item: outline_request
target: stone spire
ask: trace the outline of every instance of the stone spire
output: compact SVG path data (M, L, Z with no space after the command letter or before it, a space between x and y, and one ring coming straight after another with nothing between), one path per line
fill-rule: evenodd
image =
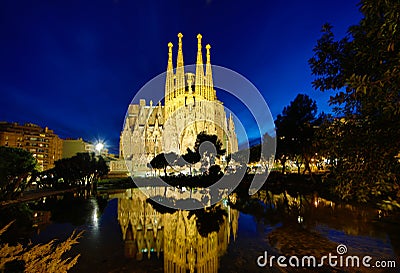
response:
M234 121L233 118L232 113L230 113L229 118L229 120L228 129L233 132L235 129Z
M206 96L208 100L214 100L214 92L213 85L212 70L210 60L210 49L211 47L208 43L206 46L207 53L206 54L206 71L205 80Z
M197 35L198 43L198 47L197 56L196 67L195 86L195 94L197 94L203 96L204 96L204 71L202 55L202 47L201 43L202 35L200 34Z
M174 87L174 75L173 70L172 53L172 49L173 45L170 41L168 44L169 51L168 52L168 62L166 75L165 94L165 101L166 103L172 99L174 94L173 95Z
M177 95L184 93L185 85L184 65L183 59L182 44L182 37L183 37L182 33L179 33L178 36L178 51L177 60L176 79L176 89Z

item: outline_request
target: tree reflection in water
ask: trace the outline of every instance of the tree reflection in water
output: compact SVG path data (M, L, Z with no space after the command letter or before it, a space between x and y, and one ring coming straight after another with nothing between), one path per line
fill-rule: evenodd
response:
M336 246L340 243L345 243L351 253L368 253L374 257L391 257L398 256L400 243L397 224L379 219L377 209L336 203L326 200L315 194L303 194L261 191L250 197L245 190L243 195L237 192L218 204L194 211L181 211L165 207L148 200L136 189L103 192L99 197L77 196L59 196L6 208L1 215L10 217L20 215L18 228L32 228L32 212L52 212L52 221L34 238L34 242L46 242L55 237L62 239L67 237L73 229L85 230L85 234L77 247L77 251L82 254L79 263L73 268L72 272L146 272L159 272L162 267L165 272L217 272L218 268L223 272L242 272L244 268L255 273L258 269L255 259L258 254L267 249L268 253L297 254L295 255L325 253L329 251L335 253ZM13 236L20 242L23 237L30 238L17 232ZM240 218L240 227L238 231L239 211L243 217ZM174 196L166 195L159 198L171 198ZM124 251L126 256L134 259L123 259ZM172 205L177 200L170 199ZM164 194L164 188L159 191Z
M350 245L350 250L354 253L366 253L380 257L393 257L394 253L386 246L391 244L394 251L399 255L399 238L396 231L384 222L378 221L378 209L363 207L346 204L338 204L320 197L316 193L307 195L297 194L291 195L284 191L278 194L263 190L252 196L240 193L236 203L231 206L244 213L253 215L256 221L276 228L267 235L270 245L275 247L278 252L287 255L309 255L313 254L318 257L323 253L335 252L335 247L339 244L345 242ZM383 246L387 249L382 250Z

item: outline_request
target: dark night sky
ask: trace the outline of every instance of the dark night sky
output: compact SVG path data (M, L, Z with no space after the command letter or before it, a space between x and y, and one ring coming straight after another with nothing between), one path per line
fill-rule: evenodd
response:
M0 121L30 122L53 129L60 137L83 138L88 141L105 140L111 152L118 153L119 135L127 107L135 94L147 81L165 71L167 63L167 42L174 42L174 60L176 56L178 31L183 33L183 51L185 64L196 63L196 34L203 34L203 46L207 43L212 44L211 57L212 64L227 67L245 76L261 91L269 106L274 118L293 100L297 93L306 93L316 100L320 110L329 111L327 104L329 93L324 94L313 90L311 86L312 77L307 61L312 55L312 50L320 34L321 26L327 22L333 23L336 36L342 37L349 26L357 23L361 17L356 0L327 0L237 1L227 0L189 1L67 0L30 1L12 0L1 0L0 5L0 88L1 92L0 109ZM225 105L229 106L229 101L225 101Z

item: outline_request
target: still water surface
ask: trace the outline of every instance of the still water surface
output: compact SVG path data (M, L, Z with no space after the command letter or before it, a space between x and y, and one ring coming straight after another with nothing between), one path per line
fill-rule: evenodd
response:
M85 230L84 235L79 244L73 248L72 252L81 254L77 265L72 268L71 272L265 272L290 272L295 270L284 269L277 266L260 268L255 260L267 250L268 255L314 255L318 257L332 253L336 254L336 247L340 244L346 245L349 254L358 255L371 255L374 259L387 260L396 260L399 267L400 241L398 224L379 221L379 210L338 204L315 196L293 196L283 193L277 195L263 190L251 198L240 198L235 193L213 207L206 210L191 211L179 211L167 209L149 202L138 189L128 189L101 193L99 197L79 198L61 196L30 203L39 230L29 238L35 243L45 243L54 238L65 239L75 230ZM338 272L344 271L357 272L352 269L328 270Z

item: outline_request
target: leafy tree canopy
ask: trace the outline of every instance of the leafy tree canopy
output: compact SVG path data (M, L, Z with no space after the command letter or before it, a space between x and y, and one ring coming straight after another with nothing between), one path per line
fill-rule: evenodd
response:
M32 180L33 174L36 173L36 161L30 152L24 150L19 148L15 148L0 146L0 199L10 199L14 198L24 191L29 184Z
M164 169L164 173L166 177L167 173L166 170L168 166L170 166L174 165L178 158L178 155L173 152L169 152L171 153L161 153L154 157L150 162L150 166L155 169Z
M191 150L190 148L187 148L187 152L181 156L179 161L183 163L180 163L180 165L182 165L189 164L190 172L190 176L192 173L192 165L200 161L201 158L199 153L196 152Z
M63 179L65 183L70 184L77 184L86 185L96 181L101 177L105 175L109 172L109 168L105 161L102 157L96 157L94 153L78 153L76 156L69 158L62 159L55 162L55 167L52 171L56 174L54 176L56 180Z
M329 24L324 25L322 29L322 35L314 49L314 55L309 61L312 73L316 77L312 84L315 88L322 91L332 90L334 94L330 97L330 102L339 118L333 120L326 128L331 154L337 160L332 171L338 181L337 190L344 199L357 199L362 202L373 198L386 199L390 205L398 205L397 200L400 196L398 179L400 172L398 157L400 149L400 33L398 28L400 20L400 2L396 0L362 0L359 5L363 17L357 25L349 27L347 36L341 39L336 39Z
M281 160L283 167L282 171L284 172L286 159L290 159L297 162L300 171L300 166L303 161L306 167L311 173L309 165L311 159L315 153L315 128L319 125L319 120L316 116L317 112L317 106L315 101L305 94L298 94L294 100L290 104L284 108L282 113L277 116L275 123L277 134L277 157Z
M194 147L195 152L201 154L208 154L206 155L212 154L218 157L225 154L225 149L222 149L222 142L218 139L217 135L211 135L204 133L206 132L202 132L197 135L196 141ZM206 144L204 145L201 144Z

